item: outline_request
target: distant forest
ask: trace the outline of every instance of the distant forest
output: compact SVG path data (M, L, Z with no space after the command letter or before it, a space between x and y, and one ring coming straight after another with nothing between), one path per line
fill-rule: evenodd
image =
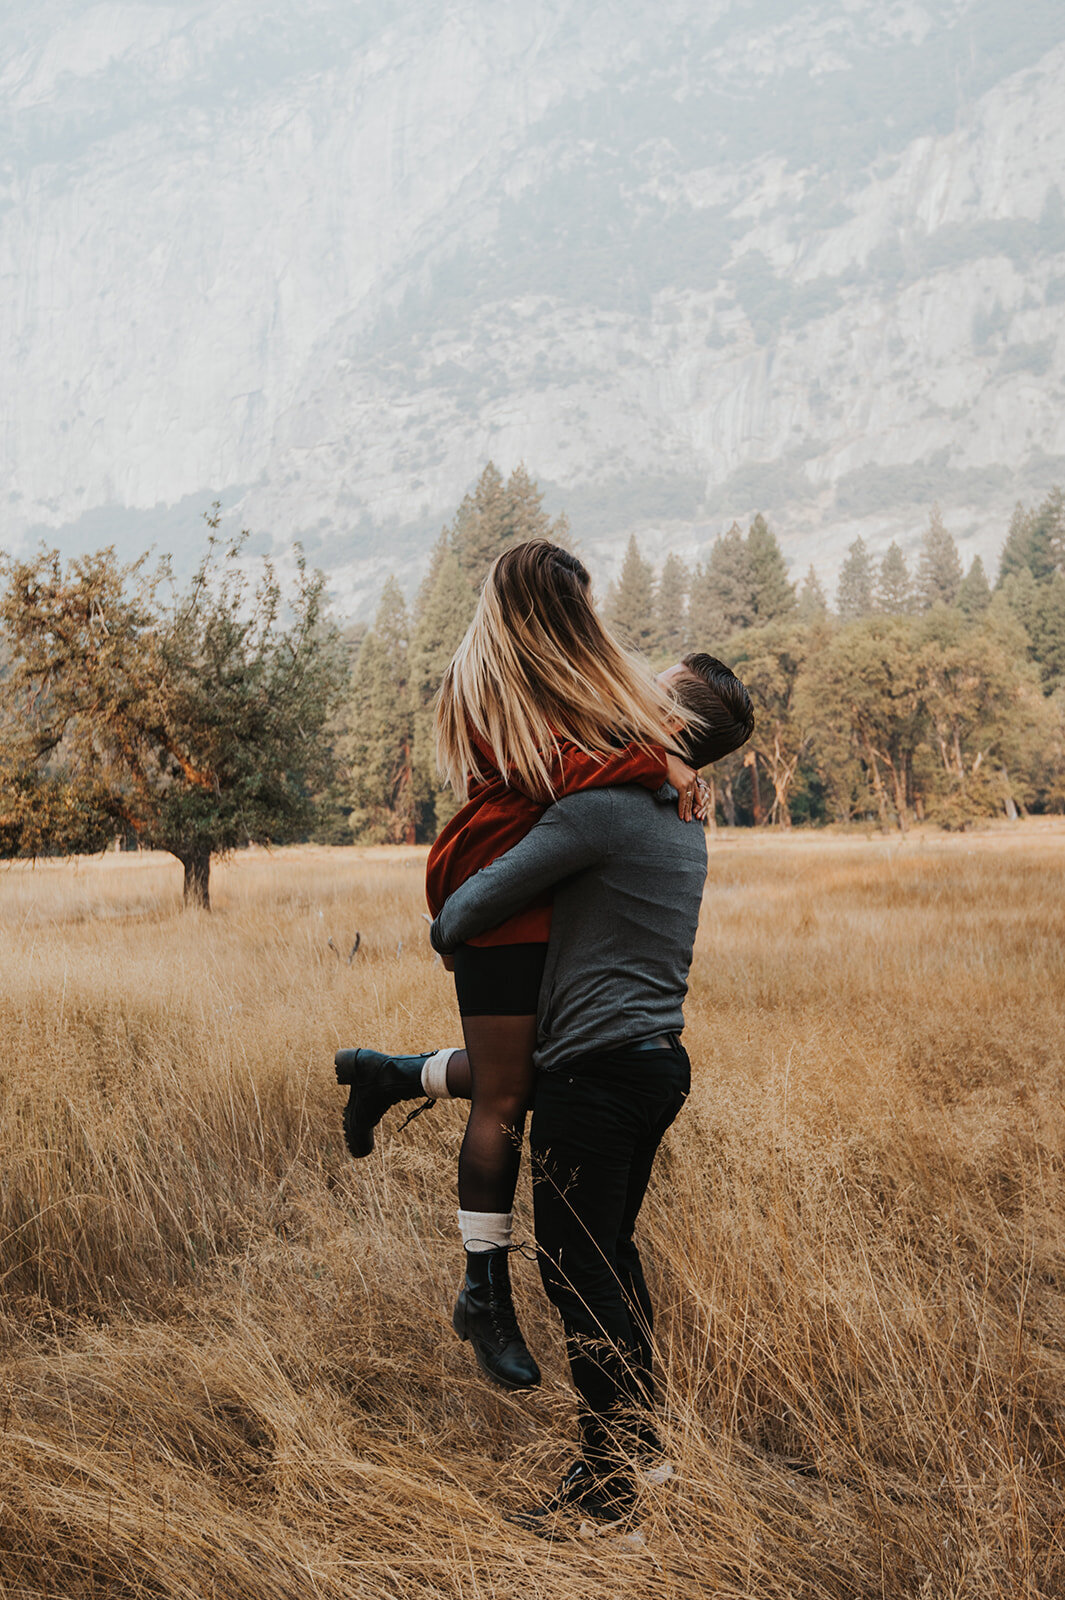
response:
M1037 507L1016 506L993 585L979 558L964 572L954 540L933 506L913 572L895 542L877 562L859 537L848 550L832 605L812 567L798 585L790 579L778 540L762 515L745 531L734 523L693 571L672 554L656 573L632 537L618 578L604 596L605 616L626 641L659 668L696 649L722 657L745 680L754 700L757 722L751 745L711 768L716 823L741 826L866 822L901 831L923 818L959 828L979 818L1065 809L1065 501L1057 488ZM520 468L506 482L491 463L441 536L412 607L391 578L384 587L373 625L359 643L338 732L342 777L326 797L318 837L337 841L418 842L430 840L454 812L457 801L438 781L433 755L433 699L445 668L471 618L486 565L511 542L538 535L565 541L565 521L549 522L536 483Z
M413 606L390 577L370 628L341 635L325 615L323 579L298 560L295 581L286 587L268 563L249 562L246 534L224 543L218 506L208 515L208 551L189 585L179 588L168 567L121 566L112 547L64 563L56 550L0 564L0 858L71 854L121 843L165 849L182 862L187 901L207 907L211 859L250 842L415 843L432 840L460 803L439 781L434 758L434 700L444 672L472 617L487 566L505 547L533 536L567 539L566 519L546 516L539 487L522 467L505 480L491 463L441 534ZM744 679L754 700L757 727L748 746L708 770L713 796L712 827L854 823L904 830L924 818L958 829L979 818L1065 810L1065 496L1056 488L1037 507L1016 506L993 585L978 558L964 573L954 540L933 506L913 572L894 542L877 562L859 537L850 547L831 606L813 567L798 585L791 580L776 536L763 515L723 532L694 571L672 554L657 573L631 538L618 578L602 599L607 618L629 646L658 668L698 649L723 658Z

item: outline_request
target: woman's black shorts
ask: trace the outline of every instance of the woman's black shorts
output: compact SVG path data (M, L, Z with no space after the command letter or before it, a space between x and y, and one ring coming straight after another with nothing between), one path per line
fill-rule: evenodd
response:
M536 1014L547 948L546 942L477 947L463 944L453 952L455 986L460 1014L472 1016L523 1016Z

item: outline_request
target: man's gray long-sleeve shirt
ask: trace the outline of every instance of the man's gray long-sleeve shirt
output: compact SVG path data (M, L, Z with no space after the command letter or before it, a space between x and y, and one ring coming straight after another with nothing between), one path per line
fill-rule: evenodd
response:
M701 825L681 822L674 802L664 803L642 788L618 787L579 792L551 806L523 840L448 897L429 933L434 949L443 954L503 921L543 890L554 887L552 929L539 1003L537 1066L548 1071L573 1058L680 1031L707 864L705 836Z

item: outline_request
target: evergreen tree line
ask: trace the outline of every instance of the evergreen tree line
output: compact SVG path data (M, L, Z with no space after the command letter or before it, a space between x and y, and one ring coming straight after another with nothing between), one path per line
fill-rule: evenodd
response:
M994 589L978 557L964 573L955 542L934 506L912 572L897 542L876 563L860 537L849 547L832 608L813 566L799 585L791 581L778 540L761 514L744 531L734 523L693 569L671 553L657 572L632 537L618 576L605 595L605 615L627 642L659 666L697 649L724 657L749 685L758 720L751 744L711 770L717 820L734 825L862 820L903 829L924 816L957 827L979 816L1061 808L1065 799L1065 504L1057 488L1036 508L1017 507L1008 530ZM521 468L505 482L491 464L441 537L412 608L391 578L358 655L338 743L346 776L333 792L321 837L409 843L432 839L458 803L437 781L433 756L433 700L442 675L473 613L479 583L490 561L511 542L533 536L564 539L565 523L548 521L537 486Z
M0 858L91 851L115 839L170 850L184 866L186 899L207 906L211 859L246 843L305 838L413 843L433 838L459 804L435 774L433 705L444 671L469 623L488 564L508 545L536 536L565 541L567 524L544 513L541 493L523 467L505 479L490 464L441 535L413 606L390 577L369 631L343 641L323 618L323 580L301 564L287 590L267 565L253 584L240 539L221 545L218 508L209 517L208 551L188 588L179 591L166 569L119 565L111 548L63 564L55 550L0 565ZM863 819L903 829L924 816L958 827L978 816L1065 809L1065 501L1056 489L1038 506L1014 511L993 590L978 559L963 575L956 546L934 508L912 575L896 545L875 565L860 538L849 548L832 610L813 568L799 586L791 582L777 539L763 517L723 533L694 570L671 554L657 573L632 539L604 607L614 627L659 666L695 648L726 658L749 686L758 718L751 744L711 769L715 819L737 825Z

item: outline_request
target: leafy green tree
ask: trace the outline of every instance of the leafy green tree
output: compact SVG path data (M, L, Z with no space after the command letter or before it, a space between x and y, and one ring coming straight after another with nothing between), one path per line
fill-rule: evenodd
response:
M914 610L912 580L902 551L897 542L892 541L881 560L874 595L876 611L886 615L908 615Z
M758 710L751 745L772 785L774 798L767 820L785 827L791 827L790 796L800 764L811 744L810 702L797 699L797 689L809 655L827 641L827 630L781 621L745 631L737 640L733 653L733 667L747 687Z
M824 589L812 563L801 586L797 601L796 620L808 624L828 615L828 603Z
M372 628L366 636L358 658L351 695L351 732L346 751L351 771L352 825L357 837L374 842L414 844L416 835L413 754L413 720L408 667L409 621L405 600L393 576L386 581Z
M23 789L41 783L66 816L70 826L7 828L5 843L25 854L42 847L83 848L99 843L103 829L124 828L143 845L168 851L183 863L185 902L208 908L210 861L245 843L277 842L306 831L313 817L313 795L328 784L333 764L326 730L340 691L341 666L335 633L322 620L322 576L308 574L301 554L293 587L287 595L267 562L254 585L242 557L246 533L224 548L217 537L219 509L210 516L208 550L186 593L176 593L165 569L147 578L139 565L122 569L110 549L72 563L65 573L56 551L8 567L2 610L13 666L4 688L0 725L9 729L13 707L29 711L29 739L14 754Z
M863 539L859 536L848 548L848 553L841 567L837 591L837 613L842 621L850 622L870 615L874 609L875 577L872 559Z
M618 578L608 592L605 609L608 621L628 646L648 652L655 648L655 617L654 574L651 565L641 555L634 534L630 539Z
M1060 686L1045 701L1046 721L1039 740L1035 756L1024 773L1029 801L1033 810L1065 812L1065 687Z
M793 612L796 604L795 586L788 580L787 567L778 540L759 512L750 524L746 544L751 583L754 618L760 623L773 622Z
M955 541L944 526L938 505L933 505L929 525L922 539L916 582L917 599L920 609L928 610L938 602L951 607L955 602L962 582L962 566Z
M991 589L980 557L976 556L958 590L956 605L962 614L972 619L986 611L991 602Z
M114 724L122 725L151 690L151 608L126 590L142 576L142 563L123 568L110 548L72 560L65 571L59 551L42 551L31 560L6 562L0 609L5 668L0 684L0 851L5 857L90 852L101 848L125 825L124 808L129 781L120 757L121 741L106 734Z
M687 648L698 648L697 645L688 646L688 600L691 576L684 562L672 551L664 562L654 596L654 650L660 656L674 660L679 659Z
M1023 639L997 616L986 616L974 627L957 611L938 608L923 621L918 633L917 671L921 697L928 721L928 737L941 777L933 793L928 814L951 826L962 826L979 816L1000 813L1011 803L1019 772L1030 764L1047 719L1034 670L1024 659Z
M904 833L909 825L914 757L921 736L922 714L913 625L909 619L872 617L835 630L820 650L812 654L796 693L797 714L805 725L814 729L826 782L838 783L835 767L845 770L848 753L859 762L882 828L890 827L892 819Z

